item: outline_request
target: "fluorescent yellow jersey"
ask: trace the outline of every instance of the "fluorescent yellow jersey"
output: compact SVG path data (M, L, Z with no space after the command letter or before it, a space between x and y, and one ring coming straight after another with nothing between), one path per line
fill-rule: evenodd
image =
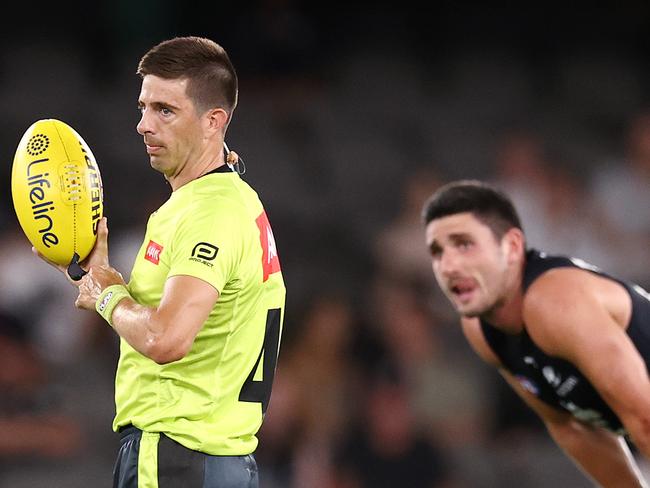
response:
M285 299L285 288L274 238L264 209L255 191L226 165L216 171L190 182L173 192L169 200L150 216L143 244L136 258L128 288L135 301L145 306L158 307L166 279L176 275L189 275L203 280L216 288L220 296L187 356L176 362L160 365L137 352L122 339L116 377L116 412L113 429L130 424L148 432L162 432L188 448L214 455L242 455L252 453L257 447L257 436L270 396L282 329Z

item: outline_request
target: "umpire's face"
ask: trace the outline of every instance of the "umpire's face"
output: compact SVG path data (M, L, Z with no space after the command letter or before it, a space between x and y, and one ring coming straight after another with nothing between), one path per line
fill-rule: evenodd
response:
M433 272L439 285L452 304L461 315L471 317L485 315L503 303L507 298L506 294L512 289L513 273L516 256L511 240L510 232L506 233L501 240L497 239L491 229L469 212L465 212L435 219L428 224L426 230L426 240L431 255Z
M201 160L207 150L201 118L198 114L191 99L186 95L188 78L166 79L153 75L146 75L143 79L138 104L141 114L141 118L137 126L138 133L142 135L153 168L161 172L169 179L174 177L197 161Z

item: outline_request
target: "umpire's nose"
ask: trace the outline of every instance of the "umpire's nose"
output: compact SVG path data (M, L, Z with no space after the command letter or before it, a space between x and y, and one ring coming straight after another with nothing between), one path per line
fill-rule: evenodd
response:
M151 111L146 109L147 108L142 107L140 111L141 111L141 116L139 121L137 125L136 124L136 129L139 134L143 136L148 133L153 133L153 129L151 117Z

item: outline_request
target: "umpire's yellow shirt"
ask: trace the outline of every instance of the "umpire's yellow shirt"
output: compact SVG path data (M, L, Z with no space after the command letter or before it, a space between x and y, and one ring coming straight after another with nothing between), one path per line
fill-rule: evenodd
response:
M189 275L205 281L219 290L219 298L185 358L162 366L137 352L122 339L116 377L116 414L113 424L114 430L130 423L146 432L162 432L188 448L216 455L241 455L253 452L257 446L257 436L268 402L279 348L285 301L285 289L276 247L269 222L256 192L227 166L191 182L173 192L169 200L150 216L143 244L136 258L128 288L135 301L145 306L158 307L166 279L175 275Z

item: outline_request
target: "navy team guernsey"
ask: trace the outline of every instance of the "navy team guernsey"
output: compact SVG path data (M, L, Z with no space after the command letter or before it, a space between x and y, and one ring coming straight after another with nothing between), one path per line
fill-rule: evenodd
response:
M547 355L532 341L525 328L521 334L513 335L503 333L481 319L481 328L487 341L506 369L518 380L523 387L544 402L554 407L568 412L581 421L608 429L621 434L626 433L620 420L580 371L568 361ZM627 333L646 363L646 367L650 367L650 295L643 289L637 285L613 278L595 267L578 259L561 256L551 256L539 251L532 249L527 252L523 281L523 292L545 271L560 267L573 267L584 269L620 283L630 293L632 304L632 311Z

